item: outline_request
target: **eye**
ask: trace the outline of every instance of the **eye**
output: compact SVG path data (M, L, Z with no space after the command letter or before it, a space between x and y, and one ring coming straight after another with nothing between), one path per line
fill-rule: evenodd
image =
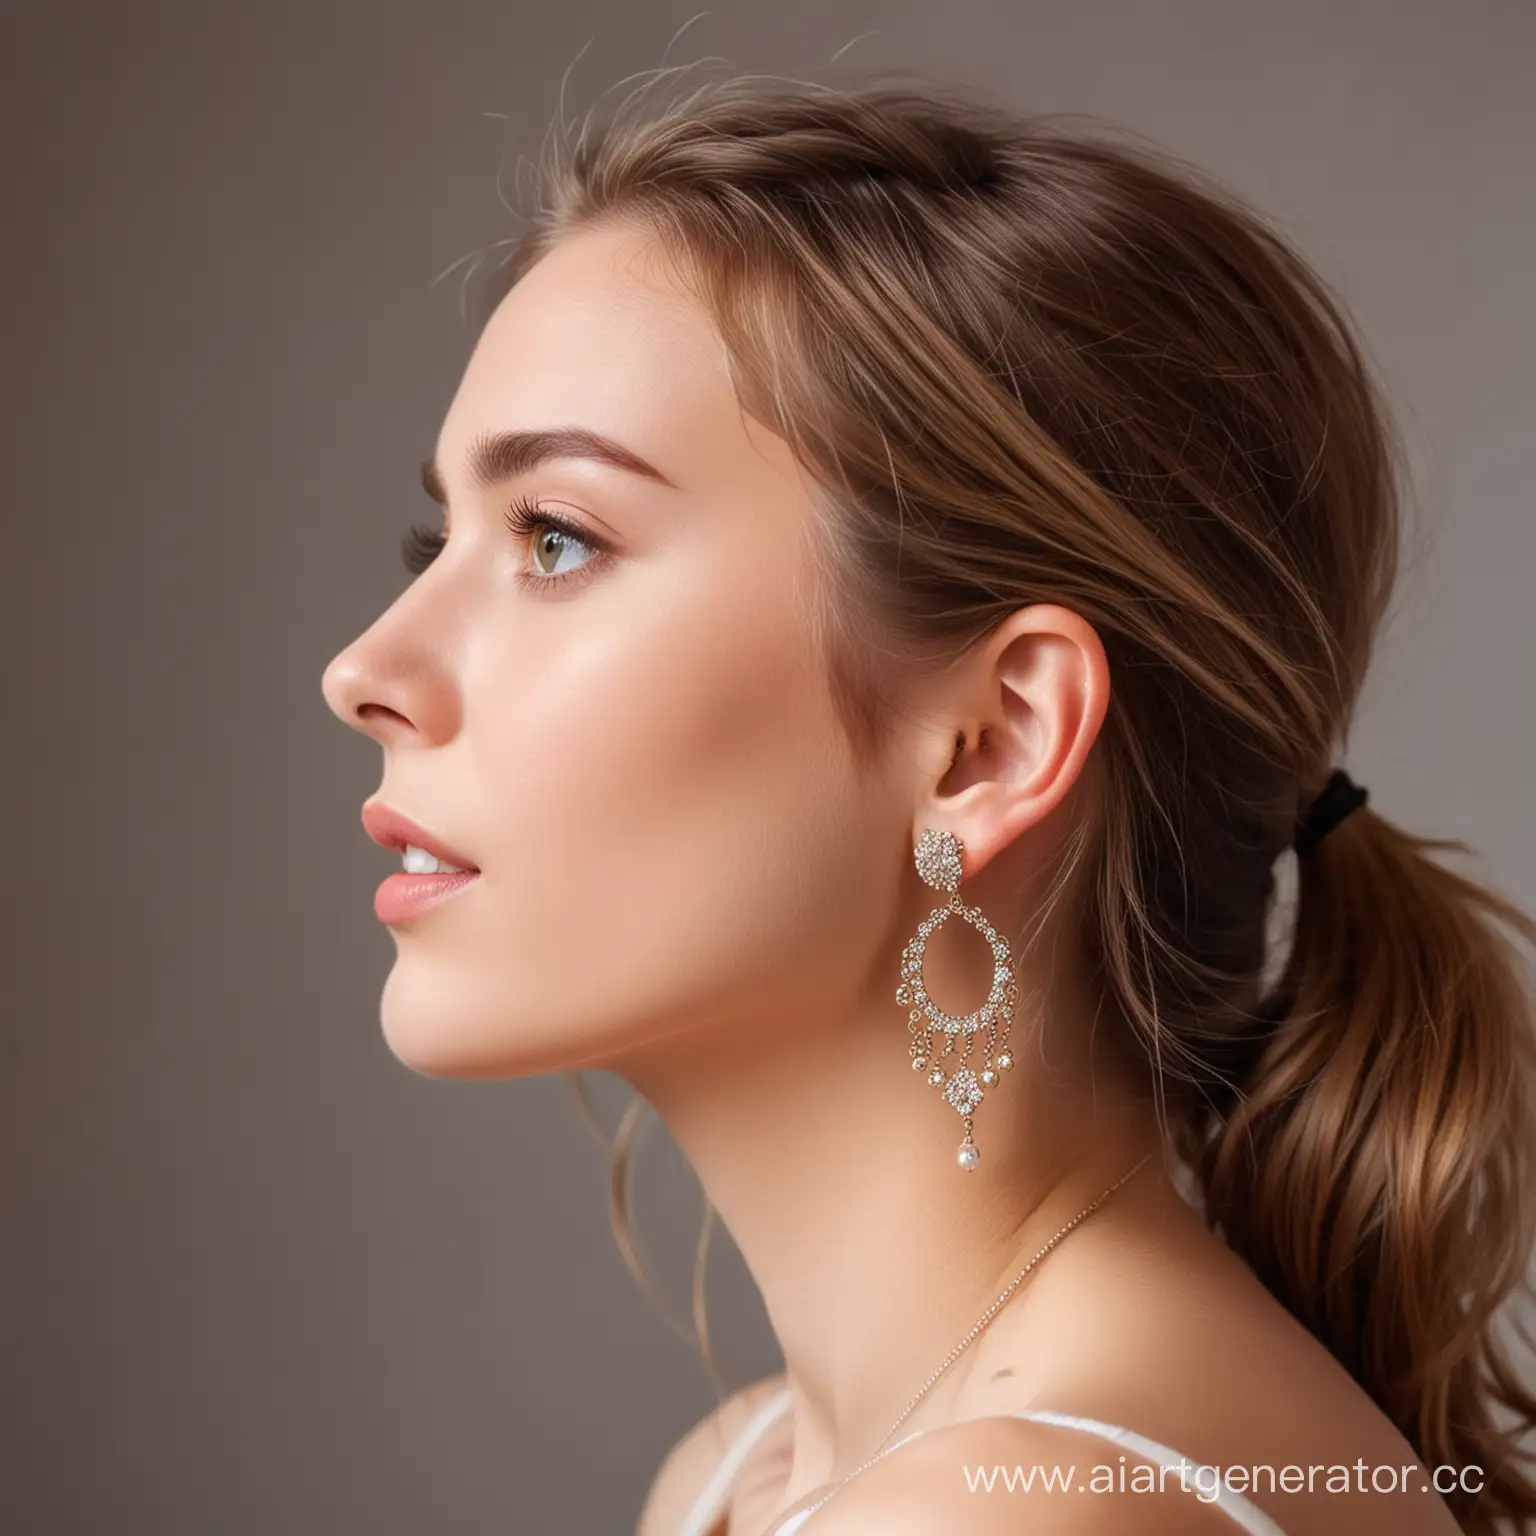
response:
M564 555L573 548L586 551L593 557L603 553L603 546L574 522L539 507L528 499L520 497L504 513L504 523L509 530L520 537L530 535L530 551L535 575L526 570L519 571L519 581L526 586L547 587L562 582L595 563L595 558L586 559L564 570L556 569Z
M520 496L504 513L504 525L519 538L533 535L529 542L533 569L520 569L517 578L521 586L546 589L558 585L596 566L609 552L608 545L573 522ZM401 544L402 559L408 571L417 576L427 569L447 545L447 534L413 523ZM564 569L557 568L571 548L587 551L587 557Z

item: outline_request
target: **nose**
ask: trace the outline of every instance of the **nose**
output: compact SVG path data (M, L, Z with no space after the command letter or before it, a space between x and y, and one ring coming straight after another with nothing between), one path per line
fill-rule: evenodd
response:
M343 723L387 746L443 742L457 729L458 711L454 683L436 659L382 619L331 659L324 671L320 685L327 705Z

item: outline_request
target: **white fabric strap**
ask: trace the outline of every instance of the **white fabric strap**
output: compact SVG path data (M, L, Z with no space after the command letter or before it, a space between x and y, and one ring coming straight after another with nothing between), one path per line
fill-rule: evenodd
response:
M759 1407L743 1426L700 1491L682 1524L677 1536L704 1536L717 1518L733 1480L752 1448L767 1430L790 1406L790 1394L787 1386Z
M1119 1444L1143 1457L1169 1468L1186 1467L1186 1479L1202 1489L1201 1498L1221 1509L1252 1536L1286 1536L1281 1527L1259 1507L1221 1481L1215 1472L1181 1453L1126 1428L1101 1421L1047 1410L1017 1411L1011 1416L1077 1429ZM1205 1500L1203 1490L1214 1485L1217 1490L1214 1498ZM1208 1480L1199 1481L1202 1471L1208 1474Z
M1196 1486L1216 1488L1215 1498L1201 1498L1220 1509L1250 1536L1286 1536L1282 1528L1256 1504L1227 1486L1209 1468L1171 1448L1124 1427L1102 1421L1048 1410L1018 1410L1007 1416L1079 1430L1109 1441L1169 1469L1185 1466L1187 1483L1208 1476ZM755 1442L791 1405L788 1386L762 1405L745 1424L700 1493L677 1536L704 1536L718 1515L732 1481ZM788 1517L774 1531L771 1536L794 1536L825 1499ZM881 1459L931 1430L916 1430L881 1452Z

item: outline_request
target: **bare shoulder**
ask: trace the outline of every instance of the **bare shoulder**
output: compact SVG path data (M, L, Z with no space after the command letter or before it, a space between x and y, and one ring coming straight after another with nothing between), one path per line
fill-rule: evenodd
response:
M1233 1536L1233 1519L1187 1485L1181 1488L1178 1472L1146 1464L1142 1477L1132 1477L1134 1458L1122 1456L1118 1445L1088 1441L1080 1431L998 1415L960 1422L925 1432L861 1474L805 1523L803 1536L1016 1536L1022 1529L1045 1536Z
M636 1529L636 1536L676 1536L683 1520L715 1466L753 1413L784 1386L786 1378L782 1371L742 1387L686 1431L665 1456L653 1480Z
M1054 1533L1175 1529L1235 1535L1242 1522L1286 1536L1455 1536L1458 1527L1443 1497L1445 1478L1461 1469L1423 1467L1408 1441L1339 1362L1192 1213L1174 1212L1123 1231L1085 1226L1038 1276L1029 1309L999 1319L974 1352L964 1415L956 1430L1003 1439L996 1451L963 1450L967 1462L1018 1468L1015 1484L1034 1471L1034 1488L989 1499L1007 1509L1029 1501L1028 1527ZM1071 1497L1041 1487L1046 1468L1071 1466L1113 1474L1114 1491ZM940 1455L945 1435L937 1431L910 1443L877 1467L921 1477L918 1461ZM1052 1409L1089 1424L992 1421L1036 1409ZM1151 1496L1138 1491L1165 1461L1188 1467L1188 1488L1175 1471ZM835 1536L837 1526L816 1527L807 1521L806 1536ZM913 1497L911 1520L925 1514L926 1494ZM942 1458L932 1472L943 1483Z

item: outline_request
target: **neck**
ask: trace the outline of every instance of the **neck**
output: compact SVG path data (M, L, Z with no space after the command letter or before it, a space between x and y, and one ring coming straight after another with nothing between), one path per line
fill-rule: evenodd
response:
M1127 1069L1084 1045L1102 1037L1089 1010L1052 1002L1050 1029L1020 1013L1012 1032L1013 1066L977 1108L973 1124L982 1162L971 1172L956 1165L963 1121L908 1064L901 1017L892 1028L890 1005L836 1020L799 1017L794 1030L723 1030L664 1041L647 1056L612 1066L649 1100L692 1165L759 1287L794 1393L797 1483L836 1479L878 1449L899 1414L1016 1274L1052 1235L1159 1142L1152 1108ZM961 1372L957 1361L902 1432L943 1408ZM1003 1310L1027 1308L1027 1279Z

